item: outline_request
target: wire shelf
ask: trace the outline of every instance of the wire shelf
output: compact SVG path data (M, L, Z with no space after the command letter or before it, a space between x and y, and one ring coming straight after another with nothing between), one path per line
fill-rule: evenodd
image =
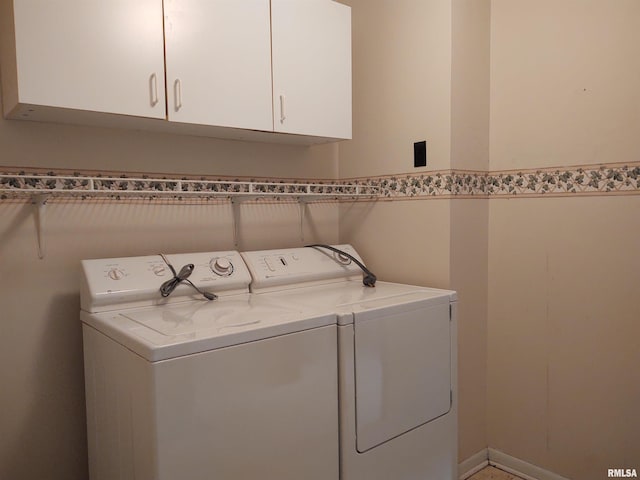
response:
M328 199L370 198L378 195L377 188L373 186L335 182L315 183L244 181L234 180L216 180L132 177L87 176L77 175L72 176L27 174L0 174L0 198L16 198L28 196L71 197L84 199L133 197L144 198L209 198L213 197L240 200L249 200L262 198L295 199L310 201Z

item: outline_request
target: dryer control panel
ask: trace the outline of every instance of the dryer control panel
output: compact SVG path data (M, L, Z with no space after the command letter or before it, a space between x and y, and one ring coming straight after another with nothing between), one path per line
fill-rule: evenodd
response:
M168 297L162 297L159 289L162 284L174 278L170 264L178 274L185 265L193 264L194 268L188 279L201 290L219 295L227 295L247 292L251 277L239 253L235 251L177 254L157 255L134 257L82 260L81 309L90 312L98 312L131 307L154 305L192 299L199 295L195 289L181 282Z
M319 247L303 247L278 250L269 250L246 252L241 253L252 276L251 291L258 292L276 290L307 283L326 283L343 280L350 277L362 278L362 270L347 257L335 252ZM362 261L352 245L335 245L335 247Z

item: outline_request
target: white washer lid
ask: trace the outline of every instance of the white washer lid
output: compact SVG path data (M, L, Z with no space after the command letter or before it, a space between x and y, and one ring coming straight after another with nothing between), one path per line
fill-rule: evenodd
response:
M278 305L267 299L257 299L249 293L212 301L194 301L177 305L160 306L92 314L81 312L81 320L149 361L158 361L231 346L337 323L335 313L323 313L297 306Z
M283 308L272 305L261 305L258 317L255 311L251 314L253 307L247 301L231 300L223 302L213 307L200 302L159 309L150 311L146 310L134 312L123 312L119 314L162 335L175 336L189 334L197 335L203 332L216 332L220 334L242 327L259 324L269 317L278 317L282 320L296 318L298 311L283 311Z

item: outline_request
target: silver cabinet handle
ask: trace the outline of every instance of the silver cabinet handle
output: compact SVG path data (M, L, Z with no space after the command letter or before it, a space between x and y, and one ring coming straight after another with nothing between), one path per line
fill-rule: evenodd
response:
M157 76L155 72L150 75L149 81L150 95L150 103L152 107L155 107L159 101L158 94Z
M180 79L176 79L174 83L175 108L175 112L181 109L182 108L181 87L181 81Z
M279 97L280 103L280 122L283 124L286 118L285 111L285 97L284 95L280 95Z

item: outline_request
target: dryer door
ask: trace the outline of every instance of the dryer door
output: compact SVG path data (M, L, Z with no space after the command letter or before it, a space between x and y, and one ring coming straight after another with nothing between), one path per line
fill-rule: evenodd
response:
M385 306L363 305L354 313L356 418L357 450L362 453L447 413L451 405L451 350L449 301L447 297L416 300L414 295L412 301Z

